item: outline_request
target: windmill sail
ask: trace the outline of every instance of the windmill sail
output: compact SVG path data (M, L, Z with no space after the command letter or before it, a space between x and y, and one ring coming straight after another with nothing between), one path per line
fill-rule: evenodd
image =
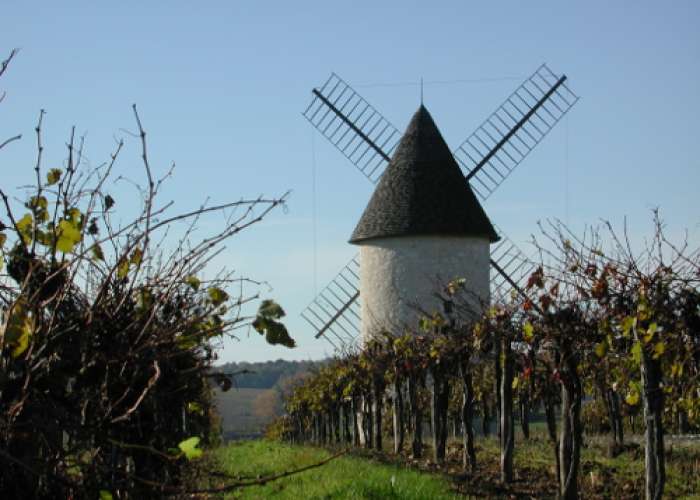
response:
M372 183L376 183L381 176L401 136L398 130L373 107L333 72L324 85L312 91L313 99L302 115L368 178Z
M316 338L323 337L331 343L336 349L349 347L353 345L359 336L360 308L358 299L359 295L359 260L357 254L317 296L300 315L314 328Z
M491 257L490 283L491 293L491 299L496 301L507 300L509 296L518 285L526 281L535 269L535 265L511 240L506 237L498 227L494 225L500 239L497 243L491 245L490 251Z
M557 77L544 63L453 152L475 194L483 201L493 192L578 100L565 83L566 76ZM377 183L401 137L397 129L392 125L334 72L321 88L312 90L313 98L303 115L373 183ZM322 336L336 348L346 348L356 344L360 332L359 287L359 256L356 255L302 313L302 317L313 327L317 338ZM534 265L517 246L496 227L501 240L491 247L491 291L493 299L507 298L534 271Z
M544 63L512 93L453 153L463 169L472 189L483 202L511 173L579 99L566 85L566 76L557 77Z

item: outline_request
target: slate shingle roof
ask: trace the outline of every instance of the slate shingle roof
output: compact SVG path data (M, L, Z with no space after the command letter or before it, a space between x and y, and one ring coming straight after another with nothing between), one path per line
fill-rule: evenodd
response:
M436 235L481 236L493 242L498 240L497 234L461 171L427 109L422 105L412 118L390 162L374 192L350 239L350 243L356 243L375 238L414 235Z

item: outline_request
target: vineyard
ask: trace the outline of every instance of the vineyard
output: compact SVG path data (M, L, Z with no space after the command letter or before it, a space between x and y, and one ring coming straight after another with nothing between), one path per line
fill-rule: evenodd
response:
M655 231L644 252L635 255L626 234L618 235L609 224L579 238L557 222L543 227L539 245L542 262L519 293L478 310L465 280L449 281L441 292L442 311L426 312L414 329L378 333L357 352L349 352L323 368L296 389L286 404L288 413L269 432L291 443L336 444L382 450L389 435L394 452L415 461L429 448L433 464L445 464L449 432L461 435L461 463L468 477L474 477L482 464L474 438L475 414L485 423L496 417L500 459L498 480L505 485L514 481L515 414L519 421L524 439L530 438L530 415L537 410L543 412L551 458L553 490L563 499L578 498L582 481L581 456L589 434L608 430L610 437L606 452L613 458L628 449L629 433L643 432L644 484L637 493L651 499L662 498L666 480L664 437L667 432L685 434L700 426L700 291L700 252L667 240L660 217L655 213ZM429 447L423 429L427 418L431 432ZM603 250L603 241L610 242L610 251Z
M202 445L216 445L220 439L212 394L213 386L227 391L232 385L230 377L212 370L218 344L240 327L251 325L271 344L295 345L280 319L285 313L273 300L261 300L257 313L244 313L244 306L258 299L254 281L224 270L209 279L200 278L204 268L227 240L257 222L285 201L284 197L267 199L260 197L214 206L202 205L188 212L171 213L171 202L160 202L160 191L172 168L158 174L150 166L146 136L136 105L132 109L142 175L128 199L119 199L115 185L122 178L116 173L125 141L119 139L105 162L94 166L84 156L84 138L77 137L73 127L66 142L66 158L60 169L43 167L43 109L35 125L36 156L31 183L12 195L1 186L0 255L0 498L151 498L182 493L194 487L187 480L191 461L203 455ZM195 236L197 223L206 213L229 213L213 233ZM13 51L0 65L0 77L17 52ZM174 245L166 235L184 227ZM16 135L0 143L0 150L21 138ZM131 220L124 216L133 206L137 211ZM238 296L225 291L235 284Z
M625 32L644 12L569 12L521 6L513 24L503 22L503 7L408 5L356 10L313 5L243 6L217 2L221 12L183 4L166 10L145 4L138 12L118 6L29 9L22 22L6 14L9 35L23 34L39 68L0 92L5 129L0 129L0 156L6 177L0 183L0 499L314 498L405 499L501 498L624 499L700 498L700 242L696 234L677 235L654 208L647 236L607 222L578 231L557 220L541 222L533 239L534 257L526 257L492 225L481 204L560 120L565 187L553 183L557 151L537 159L545 165L514 187L550 214L569 213L569 116L562 118L579 98L543 63L453 153L423 103L424 95L453 123L481 107L482 100L456 85L510 84L533 53L571 58L591 103L573 132L572 194L584 200L615 198L596 208L612 219L639 203L668 206L675 221L698 230L694 170L688 167L696 117L696 75L682 71L697 61L696 52L665 66L695 41L696 27L662 26L675 11L665 9L639 26L638 39ZM331 62L355 69L361 87L384 95L392 115L420 88L420 107L404 135L333 72L302 115L377 187L350 240L361 250L299 316L312 326L295 327L265 281L277 281L284 306L298 311L337 247L321 237L323 230L340 230L362 192L336 172L333 190L318 172L314 135L310 136L310 179L299 174L304 158L295 124L282 114L307 84L301 76ZM104 117L115 111L107 104L137 97L165 114L157 127L135 104L126 110L128 125L111 134L98 127L93 144L72 125L55 136L53 115L33 107L28 122L14 88L51 108ZM300 202L286 222L267 221L267 235L234 249L226 247L279 210L286 212L291 187L311 198L309 214ZM170 190L176 166L151 149L150 127L164 129L190 170L180 186ZM469 72L512 71L514 76L456 73L443 80L444 61L464 61L463 47L481 47L469 52ZM260 184L281 194L230 198L233 191ZM518 215L503 223L527 227L515 196L499 212ZM251 362L298 346L296 361ZM413 73L417 61L425 66L426 81L380 81ZM0 58L0 81L16 63L16 48ZM251 333L264 344L264 352L232 342ZM541 201L562 191L564 209ZM332 359L318 347L323 336L334 345ZM674 44L655 46L665 28ZM503 37L508 53L488 53ZM227 265L264 270L252 277ZM486 15L510 31L498 36ZM549 39L555 27L562 30L556 44ZM576 219L592 214L577 207Z

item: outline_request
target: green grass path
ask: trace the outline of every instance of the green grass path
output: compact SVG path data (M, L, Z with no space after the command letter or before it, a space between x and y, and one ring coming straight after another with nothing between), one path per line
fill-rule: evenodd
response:
M347 456L342 456L320 467L263 485L250 487L228 494L225 498L262 499L272 498L279 499L397 499L436 500L461 498L450 492L449 480L441 476L422 473L399 466L382 464L366 459ZM331 455L328 451L318 448L295 446L265 441L250 441L231 444L213 451L213 457L225 473L248 478L270 475L316 463Z

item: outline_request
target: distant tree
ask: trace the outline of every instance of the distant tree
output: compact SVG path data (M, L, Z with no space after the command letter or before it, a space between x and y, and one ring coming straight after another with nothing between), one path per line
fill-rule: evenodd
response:
M279 392L274 389L267 389L258 395L253 402L253 412L255 416L261 419L265 422L269 422L281 415L283 408L282 399Z

